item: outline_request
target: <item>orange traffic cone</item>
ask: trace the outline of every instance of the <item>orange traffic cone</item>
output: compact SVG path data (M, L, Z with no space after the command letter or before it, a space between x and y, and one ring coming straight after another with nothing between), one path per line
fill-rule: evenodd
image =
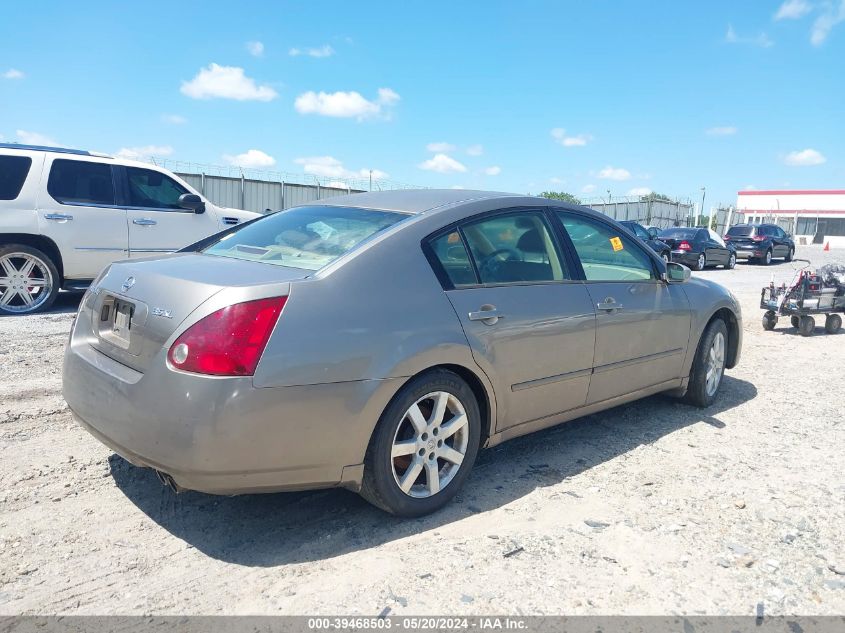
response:
M823 250L824 251L828 251L830 250L830 246L829 242L830 241L826 242L824 247Z

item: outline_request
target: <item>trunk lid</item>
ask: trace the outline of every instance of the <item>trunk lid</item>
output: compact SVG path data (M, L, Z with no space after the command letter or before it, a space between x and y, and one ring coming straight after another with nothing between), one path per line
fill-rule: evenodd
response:
M191 253L146 259L128 260L114 264L97 284L95 300L88 302L92 329L91 343L94 348L113 359L143 373L171 336L195 309L224 289L262 285L277 285L306 278L312 271L283 267L271 264Z

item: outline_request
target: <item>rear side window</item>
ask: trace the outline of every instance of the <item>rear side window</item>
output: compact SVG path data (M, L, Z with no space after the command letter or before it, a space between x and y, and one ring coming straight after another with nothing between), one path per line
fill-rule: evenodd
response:
M456 287L476 284L477 282L469 257L460 235L457 231L453 231L431 241L431 247L452 284Z
M115 205L115 197L111 166L103 163L59 159L53 161L48 181L48 192L58 203L82 205L88 204Z
M319 270L377 233L407 218L408 214L368 209L326 206L303 206L270 215L248 224L237 230L224 236L200 252L210 255L263 262L270 264L309 270Z
M569 278L555 249L551 231L542 213L534 212L521 212L512 214L498 215L464 225L462 229L476 266L482 284L494 284L528 282L558 281Z
M603 223L592 219L559 211L560 218L571 240L583 267L585 276L588 281L625 281L648 280L655 278L654 268L651 259L637 244L621 231Z
M0 200L13 200L17 198L20 193L29 171L32 163L31 158L20 156L0 156Z
M128 183L129 205L135 207L139 207L163 209L182 209L179 205L179 196L189 192L171 178L157 171L140 168L127 167L126 170Z

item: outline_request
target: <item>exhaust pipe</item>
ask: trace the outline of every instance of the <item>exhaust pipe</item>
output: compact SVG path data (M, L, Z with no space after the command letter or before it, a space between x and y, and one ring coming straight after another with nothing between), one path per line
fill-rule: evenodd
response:
M165 486L171 489L174 493L178 494L182 492L183 490L174 480L172 476L159 470L155 470L156 475L161 483Z

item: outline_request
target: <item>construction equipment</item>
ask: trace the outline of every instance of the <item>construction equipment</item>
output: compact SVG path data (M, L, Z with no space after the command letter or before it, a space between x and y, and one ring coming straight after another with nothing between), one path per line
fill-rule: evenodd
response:
M809 271L810 260L795 260L804 263L789 287L786 283L776 286L773 278L770 284L762 289L760 307L765 311L762 320L764 330L774 330L779 316L789 316L792 327L796 328L802 336L811 336L814 332L816 324L814 315L825 314L825 332L832 334L838 333L842 325L842 317L837 313L845 311L845 266L834 264L824 266L813 272Z

